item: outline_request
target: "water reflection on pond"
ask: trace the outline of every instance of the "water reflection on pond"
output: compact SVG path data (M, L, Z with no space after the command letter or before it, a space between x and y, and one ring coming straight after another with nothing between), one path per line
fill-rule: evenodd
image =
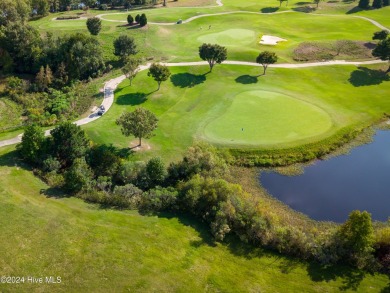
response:
M318 161L313 165L306 167L303 175L293 176L285 176L272 172L263 172L260 177L261 184L271 194L294 209L306 214L312 218L318 220L341 222L345 221L352 210L366 210L372 214L374 220L386 221L390 216L390 131L377 131L373 143L357 147L352 150L350 154L336 157L326 161Z

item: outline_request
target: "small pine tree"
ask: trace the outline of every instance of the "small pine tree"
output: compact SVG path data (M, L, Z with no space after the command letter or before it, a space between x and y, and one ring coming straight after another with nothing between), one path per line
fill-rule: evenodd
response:
M383 0L373 0L372 7L375 8L382 8L383 6Z
M127 21L129 25L132 25L134 21L134 18L130 15L127 16Z
M140 17L139 23L141 27L145 26L147 23L147 19L145 14L142 14Z
M140 16L138 13L135 18L135 20L138 24L140 21Z
M383 0L383 6L389 6L390 4L390 0Z
M43 66L42 67L41 65L40 70L37 74L35 80L37 87L39 91L44 91L46 89L47 85L46 86L45 70Z
M58 68L55 75L56 79L56 81L60 86L65 85L68 81L68 76L66 71L66 67L64 63L62 61Z
M359 2L358 7L362 9L368 9L370 0L359 0Z
M53 74L51 69L48 64L47 66L46 64L45 75L45 82L48 87L51 83L52 85L53 79Z

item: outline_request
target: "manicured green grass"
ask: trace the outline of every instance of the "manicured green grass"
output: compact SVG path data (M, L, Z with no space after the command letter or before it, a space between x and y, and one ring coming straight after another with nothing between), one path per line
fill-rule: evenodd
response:
M292 52L301 42L318 41L333 41L344 39L367 42L371 40L373 32L379 30L377 27L365 20L345 15L328 16L299 13L267 14L260 15L243 13L203 17L186 24L168 26L150 25L145 28L129 27L122 23L103 21L103 28L98 37L101 43L107 59L116 59L113 55L113 40L120 34L127 34L134 37L140 50L140 56L179 62L198 60L198 47L204 42L218 43L227 47L229 59L234 60L254 61L259 52L263 50L271 50L277 53L279 57L279 62L292 62ZM87 32L85 20L52 21L52 16L31 23L42 31L49 31L57 33L76 32ZM176 21L180 18L185 19L190 16L197 15L196 10L188 9L173 8L171 9L153 9L148 12L149 21ZM263 34L278 36L288 40L275 46L266 46L258 44ZM106 18L126 20L126 14L109 14ZM186 15L177 14L176 10L181 11Z
M21 165L15 158L11 148L1 148L0 153L0 221L0 246L3 252L0 260L1 276L61 277L61 284L0 284L0 291L25 292L125 292L205 292L335 292L345 289L356 289L362 292L378 292L388 287L389 278L378 274L370 275L344 267L321 268L320 266L288 258L260 249L254 249L233 239L224 244L212 242L206 228L195 221L184 217L160 216L142 216L135 211L122 211L100 208L75 198L61 198L61 193L52 190Z
M319 135L329 130L332 125L332 122L328 114L321 109L317 107L288 96L273 92L259 91L243 92L234 97L231 105L223 115L210 122L204 129L204 133L207 140L224 145L249 146L247 145L257 146L273 144L285 143Z
M379 9L365 11L361 11L355 14L353 14L351 15L362 16L367 17L373 19L377 21L383 25L390 29L390 6L386 7Z
M145 71L140 73L135 79L131 88L127 80L117 87L115 105L100 119L83 127L94 141L101 143L112 143L119 147L128 147L134 138L123 137L115 121L123 111L131 111L138 106L147 107L159 117L158 127L153 138L146 141L152 146L150 151L137 153L136 158L160 156L169 161L180 158L186 148L197 139L205 139L205 129L210 122L217 121L228 111L232 111L230 117L234 116L234 112L255 114L243 104L232 108L232 102L246 92L261 91L276 93L294 98L290 105L301 112L292 113L286 105L273 104L268 106L272 108L272 114L264 113L253 119L261 122L262 136L256 136L256 143L263 148L277 147L282 148L318 141L332 135L340 128L357 124L366 124L377 120L385 113L390 113L390 100L386 98L390 90L390 82L388 77L378 70L388 68L384 65L358 68L354 66L332 66L298 69L284 69L268 68L267 75L257 77L262 71L261 67L222 65L215 66L212 73L206 74L209 69L205 66L183 67L171 67L172 76L170 80L163 83L160 90L156 92L157 83L147 76ZM293 125L296 132L299 125L306 125L307 130L299 130L300 135L294 140L284 138L284 143L280 143L281 137L290 133ZM314 113L323 113L313 122ZM329 123L328 114L334 124L327 130ZM309 132L313 136L315 130L319 131L316 136L306 137ZM292 124L291 120L298 115L302 116ZM233 129L226 127L225 133L230 130L233 136ZM279 137L279 143L275 143L275 136ZM245 122L246 116L238 118ZM226 143L228 134L224 134L224 138ZM222 129L221 124L217 129ZM309 113L313 116L304 115ZM235 129L240 131L241 127ZM261 107L259 103L256 107Z

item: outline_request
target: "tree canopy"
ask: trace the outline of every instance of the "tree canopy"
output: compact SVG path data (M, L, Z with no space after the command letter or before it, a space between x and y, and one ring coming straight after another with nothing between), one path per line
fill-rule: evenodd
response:
M388 38L384 40L381 40L372 52L373 57L377 57L384 61L389 61L390 63L390 38ZM385 73L389 73L390 71L390 65L388 69Z
M210 68L210 72L211 72L215 64L220 64L227 59L227 49L217 44L208 44L204 43L199 48L199 55L201 59L207 61L209 64Z
M154 114L145 108L140 107L135 109L135 111L131 112L125 112L116 120L116 124L121 126L121 130L123 135L128 136L132 135L139 138L139 146L141 146L142 138L149 138L153 135L153 131L157 128L157 124L158 120Z
M100 19L97 17L91 17L93 18L88 18L86 23L88 30L91 34L92 35L98 35L100 31L102 26L101 19Z
M269 65L269 64L273 64L277 62L278 57L277 56L274 52L264 51L260 53L256 59L256 62L262 65L264 70L263 73L264 76L266 74L266 70Z
M126 78L128 78L130 82L130 86L132 85L132 81L136 76L139 71L139 67L141 63L142 62L138 59L134 58L127 58L126 62L123 68L122 69L123 74L125 74Z
M157 81L158 85L158 91L160 88L160 86L162 82L167 80L170 77L171 73L167 66L159 64L160 63L153 63L150 67L148 72L148 76L152 76L155 81Z
M134 55L138 52L136 44L134 38L126 35L121 35L116 39L114 41L114 55L119 57L123 60L130 55Z

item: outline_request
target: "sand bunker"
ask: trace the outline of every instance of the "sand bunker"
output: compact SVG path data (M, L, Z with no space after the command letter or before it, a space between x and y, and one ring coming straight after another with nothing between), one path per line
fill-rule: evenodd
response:
M265 45L277 45L277 43L282 41L286 41L288 40L284 39L274 36L267 35L263 35L260 41L260 44Z

